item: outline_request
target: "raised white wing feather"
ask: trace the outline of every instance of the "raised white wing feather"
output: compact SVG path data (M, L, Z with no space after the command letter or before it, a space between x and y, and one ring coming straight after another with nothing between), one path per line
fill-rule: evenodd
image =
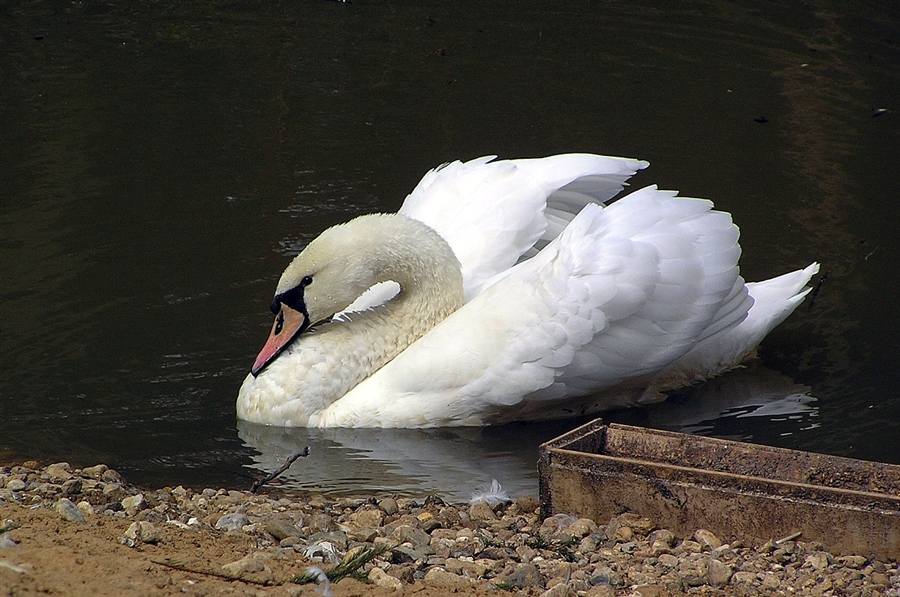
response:
M403 203L398 213L423 222L438 232L450 245L461 264L467 299L477 295L489 279L511 267L524 256L528 256L558 235L573 216L587 203L607 201L621 191L627 179L649 163L639 160L583 154L564 154L546 158L494 161L494 155L464 162L456 161L429 171Z

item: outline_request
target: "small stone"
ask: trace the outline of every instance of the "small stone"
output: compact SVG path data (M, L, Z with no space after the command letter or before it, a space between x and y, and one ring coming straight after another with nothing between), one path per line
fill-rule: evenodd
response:
M585 554L589 554L595 552L597 548L597 543L594 537L589 535L583 538L580 542L578 548L578 552Z
M428 556L423 552L401 546L392 548L390 561L394 564L399 564L412 563L422 561Z
M855 569L859 569L866 565L867 561L869 561L865 557L857 555L850 555L846 556L841 556L837 558L837 561L840 565Z
M534 564L527 563L518 565L513 572L499 579L506 584L514 588L522 589L531 587L544 588L544 580L539 570Z
M370 527L360 527L358 528L349 528L345 531L349 540L364 543L371 543L378 535L378 530Z
M538 532L539 536L545 540L549 540L550 537L559 533L571 525L577 519L567 514L557 514L544 520Z
M251 555L248 555L241 559L222 566L222 569L227 573L236 577L249 573L260 572L264 570L264 565Z
M707 561L707 567L706 578L707 582L710 586L718 588L727 585L731 580L733 573L733 568L717 559L712 558Z
M77 508L81 511L83 515L88 516L94 514L93 507L88 501L82 500L76 504Z
M615 597L615 589L609 585L595 585L590 587L586 593L585 592L585 597Z
M574 597L578 594L573 586L563 582L556 584L542 593L540 597Z
M679 545L677 549L681 552L694 553L699 553L702 551L702 547L700 543L690 540L685 540Z
M126 482L120 473L112 469L107 469L100 475L100 480L110 483L116 483L122 485Z
M250 524L249 518L245 515L241 513L230 513L220 517L216 523L215 528L218 530L231 531L240 530L245 526Z
M77 478L72 478L62 483L62 490L63 494L68 495L75 495L81 492L83 487L83 483L81 479Z
M715 534L708 530L704 529L698 529L693 535L695 540L704 548L712 550L722 546L722 542Z
M423 512L415 516L418 519L420 528L424 531L428 533L438 528L442 528L442 523L430 512Z
M607 585L617 589L623 588L626 584L626 582L622 575L614 571L609 566L600 566L594 570L594 574L590 579L590 585Z
M805 558L805 563L812 567L814 570L821 571L825 569L834 562L834 561L831 555L825 552L818 552L811 554Z
M100 464L82 469L82 473L83 475L92 479L99 480L102 476L102 474L108 470L108 466L104 464Z
M597 530L597 525L593 520L586 518L580 518L567 527L562 533L572 539L581 539L596 532Z
M770 573L766 573L763 578L761 586L767 589L777 589L781 587L781 582L775 574Z
M382 526L385 516L385 512L377 509L367 509L365 510L357 511L350 516L350 520L358 526L360 527L377 528Z
M27 486L27 483L20 479L12 479L6 483L6 487L9 491L16 492L25 490Z
M369 572L368 579L376 586L387 589L397 591L402 591L403 585L399 579L392 576L377 567L373 567Z
M454 558L448 558L445 562L444 566L447 571L455 574L459 574L471 578L481 578L487 573L489 568L484 563L474 562Z
M462 537L454 542L450 552L450 556L458 558L465 557L473 557L480 554L486 546L483 540L477 537Z
M669 553L670 549L670 545L663 541L658 540L653 542L652 542L650 550L652 555L656 555L657 556L664 553Z
M403 583L408 584L415 582L417 569L414 564L409 566L392 566L387 572L388 575L398 579ZM424 577L424 573L420 573L420 577Z
M661 554L658 558L659 563L669 568L675 568L678 566L679 562L678 558L670 554Z
M731 584L740 585L751 585L758 579L755 573L747 571L739 571L732 574Z
M18 546L17 542L12 539L9 535L10 534L5 532L0 535L0 550L12 548Z
M399 543L409 542L417 549L422 549L430 544L431 537L426 533L420 529L409 525L400 525L390 534L390 538L395 540Z
M280 540L290 537L299 537L301 533L297 527L287 521L277 518L273 518L266 522L265 527L266 532L272 535L275 539Z
M474 581L459 575L451 573L439 567L432 567L425 575L424 582L437 588L452 590L461 589L472 586Z
M719 547L712 550L710 554L713 558L720 559L724 558L726 559L734 552L729 544L724 544Z
M469 515L472 520L485 521L493 521L497 518L490 505L486 501L480 500L470 506L469 511Z
M321 513L317 513L311 517L308 525L312 533L323 532L329 532L336 529L333 518L327 514Z
M133 516L138 512L146 508L147 504L142 493L136 495L123 498L120 502L123 508L129 516Z
M55 503L54 508L62 517L71 522L86 524L86 519L81 511L73 502L66 498L62 498Z
M300 537L296 536L289 536L284 538L279 541L279 546L286 548L293 548L297 545L303 545L303 541Z
M130 540L128 544L132 546L138 542L153 544L159 543L165 539L165 534L151 523L143 521L131 523L124 535L124 538Z
M617 517L621 525L631 527L634 532L642 535L646 535L652 531L655 526L650 519L634 513L623 513Z
M73 476L71 472L71 466L65 462L50 464L44 471L45 478L49 478L50 482L58 484L61 484L68 480Z
M399 511L398 505L395 499L389 497L381 500L378 503L379 508L387 515L389 516L397 514Z
M516 552L509 548L503 547L492 546L486 548L479 553L480 558L495 560L518 559Z
M771 553L775 550L776 546L775 541L770 539L766 543L759 547L758 552L764 554Z
M124 498L128 497L128 492L122 484L115 482L107 482L103 488L102 492L105 497L111 501L115 501L117 502Z

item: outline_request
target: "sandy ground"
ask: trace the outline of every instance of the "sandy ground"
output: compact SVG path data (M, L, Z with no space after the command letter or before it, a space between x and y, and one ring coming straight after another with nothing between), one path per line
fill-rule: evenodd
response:
M166 540L158 544L143 544L131 548L120 542L131 521L100 517L85 524L76 524L63 519L54 511L45 508L33 509L16 505L0 506L0 519L15 520L20 527L10 532L18 546L0 551L0 561L19 569L0 564L0 595L19 596L55 595L110 597L126 595L166 596L173 595L241 595L274 597L322 594L322 586L292 584L289 579L306 569L305 565L298 566L296 557L273 560L267 564L273 578L267 586L175 569L160 563L183 564L219 574L223 564L239 560L255 547L252 537L233 534L223 538L215 538L175 527L165 529ZM335 597L369 596L397 596L396 591L362 583L352 579L345 579L330 586ZM428 596L449 594L464 595L484 594L484 590L441 590L420 583L407 586L402 594Z

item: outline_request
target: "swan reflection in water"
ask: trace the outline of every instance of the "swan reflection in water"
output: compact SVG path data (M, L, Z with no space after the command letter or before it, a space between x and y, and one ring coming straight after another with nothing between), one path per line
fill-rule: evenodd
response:
M310 455L297 461L275 481L281 488L338 495L400 495L419 497L434 494L450 502L467 502L475 492L489 488L492 479L497 479L512 498L538 492L537 463L540 444L573 428L584 420L483 427L424 429L390 429L340 428L320 429L272 427L237 421L239 436L254 452L252 468L266 474L278 469L287 458L310 445ZM753 429L777 427L782 435L814 428L817 409L808 388L756 362L698 386L666 402L644 408L607 413L605 419L651 427L752 441Z

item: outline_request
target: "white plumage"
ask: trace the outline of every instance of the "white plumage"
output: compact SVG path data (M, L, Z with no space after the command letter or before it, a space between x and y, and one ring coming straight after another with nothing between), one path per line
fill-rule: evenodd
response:
M790 314L809 290L805 286L819 265L756 284L745 284L738 272L739 232L728 214L712 210L712 203L646 187L604 206L646 162L584 154L569 154L531 160L492 161L492 157L449 164L428 172L395 215L365 216L326 231L298 255L282 276L275 294L279 315L300 313L301 324L289 334L278 325L239 392L238 418L279 426L412 427L479 425L570 416L661 400L664 392L717 375L749 358L763 337Z

